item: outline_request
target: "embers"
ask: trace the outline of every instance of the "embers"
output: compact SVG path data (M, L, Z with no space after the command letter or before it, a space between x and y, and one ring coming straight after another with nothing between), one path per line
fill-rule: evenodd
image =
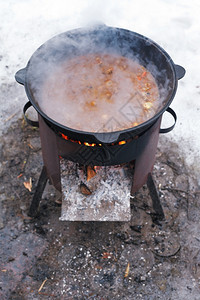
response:
M130 220L130 194L132 179L130 168L130 164L126 164L115 166L105 166L99 167L85 166L70 162L62 158L60 162L61 170L62 193L63 197L62 204L61 220L80 221L126 221Z
M102 181L103 180L104 182L109 181L115 180L117 179L113 177L115 176L121 176L121 179L127 178L128 176L132 176L134 172L134 161L132 161L132 162L124 164L114 166L110 167L102 166L88 166L77 164L76 165L76 170L75 174L77 179L80 181L79 188L79 192L84 195L90 195L94 192L96 191L98 183ZM123 188L123 184L119 181L119 186ZM61 159L61 164L63 164L63 162Z
M91 147L102 147L102 144L100 143L89 143L85 141L86 142L83 142L75 140L60 132L58 132L58 135L64 139L72 142L75 143L82 145L88 146ZM138 139L138 135L135 136L126 140L119 141L107 144L108 146L123 145L130 142L134 139L134 140Z

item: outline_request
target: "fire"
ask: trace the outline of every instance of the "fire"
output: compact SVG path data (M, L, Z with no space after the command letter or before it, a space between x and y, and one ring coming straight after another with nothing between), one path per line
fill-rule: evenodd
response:
M63 139L68 140L72 142L77 143L81 145L82 144L88 147L102 146L102 144L91 143L78 141L72 139L62 133L60 133L62 138L65 138ZM123 145L127 143L128 141L123 140L115 143L111 143L111 145Z
M70 138L62 133L61 134L62 138L65 138L63 139L68 140L75 143L82 144L80 141L76 141Z
M117 144L121 145L126 144L126 141L121 141Z
M93 143L91 144L86 142L82 143L86 146L90 146L93 147L97 145L98 144Z
M94 177L95 175L96 177L97 171L96 173L95 167L89 166L87 166L87 181L88 181Z

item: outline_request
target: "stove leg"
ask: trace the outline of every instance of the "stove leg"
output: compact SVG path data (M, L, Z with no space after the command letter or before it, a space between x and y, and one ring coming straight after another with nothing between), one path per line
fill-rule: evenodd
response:
M153 208L155 212L155 218L160 221L165 219L165 217L162 206L160 200L155 184L151 173L148 174L147 183L147 188L148 186L150 196L152 200Z
M33 197L30 207L28 215L31 217L35 217L37 215L40 201L48 179L45 166L43 166L39 179L37 185L36 190Z

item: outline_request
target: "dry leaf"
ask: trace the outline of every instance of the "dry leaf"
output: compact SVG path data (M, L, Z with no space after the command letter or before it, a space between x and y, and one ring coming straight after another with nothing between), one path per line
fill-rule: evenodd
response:
M11 115L4 121L6 122L13 118L16 114L17 113L15 113Z
M39 293L42 289L47 280L47 277L42 283L39 289L38 290Z
M31 193L32 187L32 178L30 178L29 181L25 182L24 183L25 188L29 190Z
M28 145L31 149L35 149L34 148L29 142Z
M96 175L96 172L93 167L89 166L87 166L87 181L88 181Z
M130 268L130 264L128 263L125 271L124 278L128 277Z

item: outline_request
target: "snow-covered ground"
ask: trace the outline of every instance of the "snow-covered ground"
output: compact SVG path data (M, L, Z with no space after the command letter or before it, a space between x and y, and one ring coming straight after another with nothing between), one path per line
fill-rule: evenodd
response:
M186 70L186 75L179 83L178 91L171 106L177 113L178 119L175 129L167 135L169 139L177 142L184 157L189 165L193 167L198 175L200 171L200 139L199 135L200 125L200 80L199 76L200 62L200 2L196 0L142 0L138 1L132 0L89 0L85 1L77 0L70 1L58 0L0 0L0 108L0 123L1 131L13 121L21 116L21 112L26 99L24 89L15 83L14 75L17 70L24 67L32 54L42 43L57 34L71 29L88 25L94 22L102 22L110 26L125 28L142 34L152 39L165 49L176 64L182 65Z

